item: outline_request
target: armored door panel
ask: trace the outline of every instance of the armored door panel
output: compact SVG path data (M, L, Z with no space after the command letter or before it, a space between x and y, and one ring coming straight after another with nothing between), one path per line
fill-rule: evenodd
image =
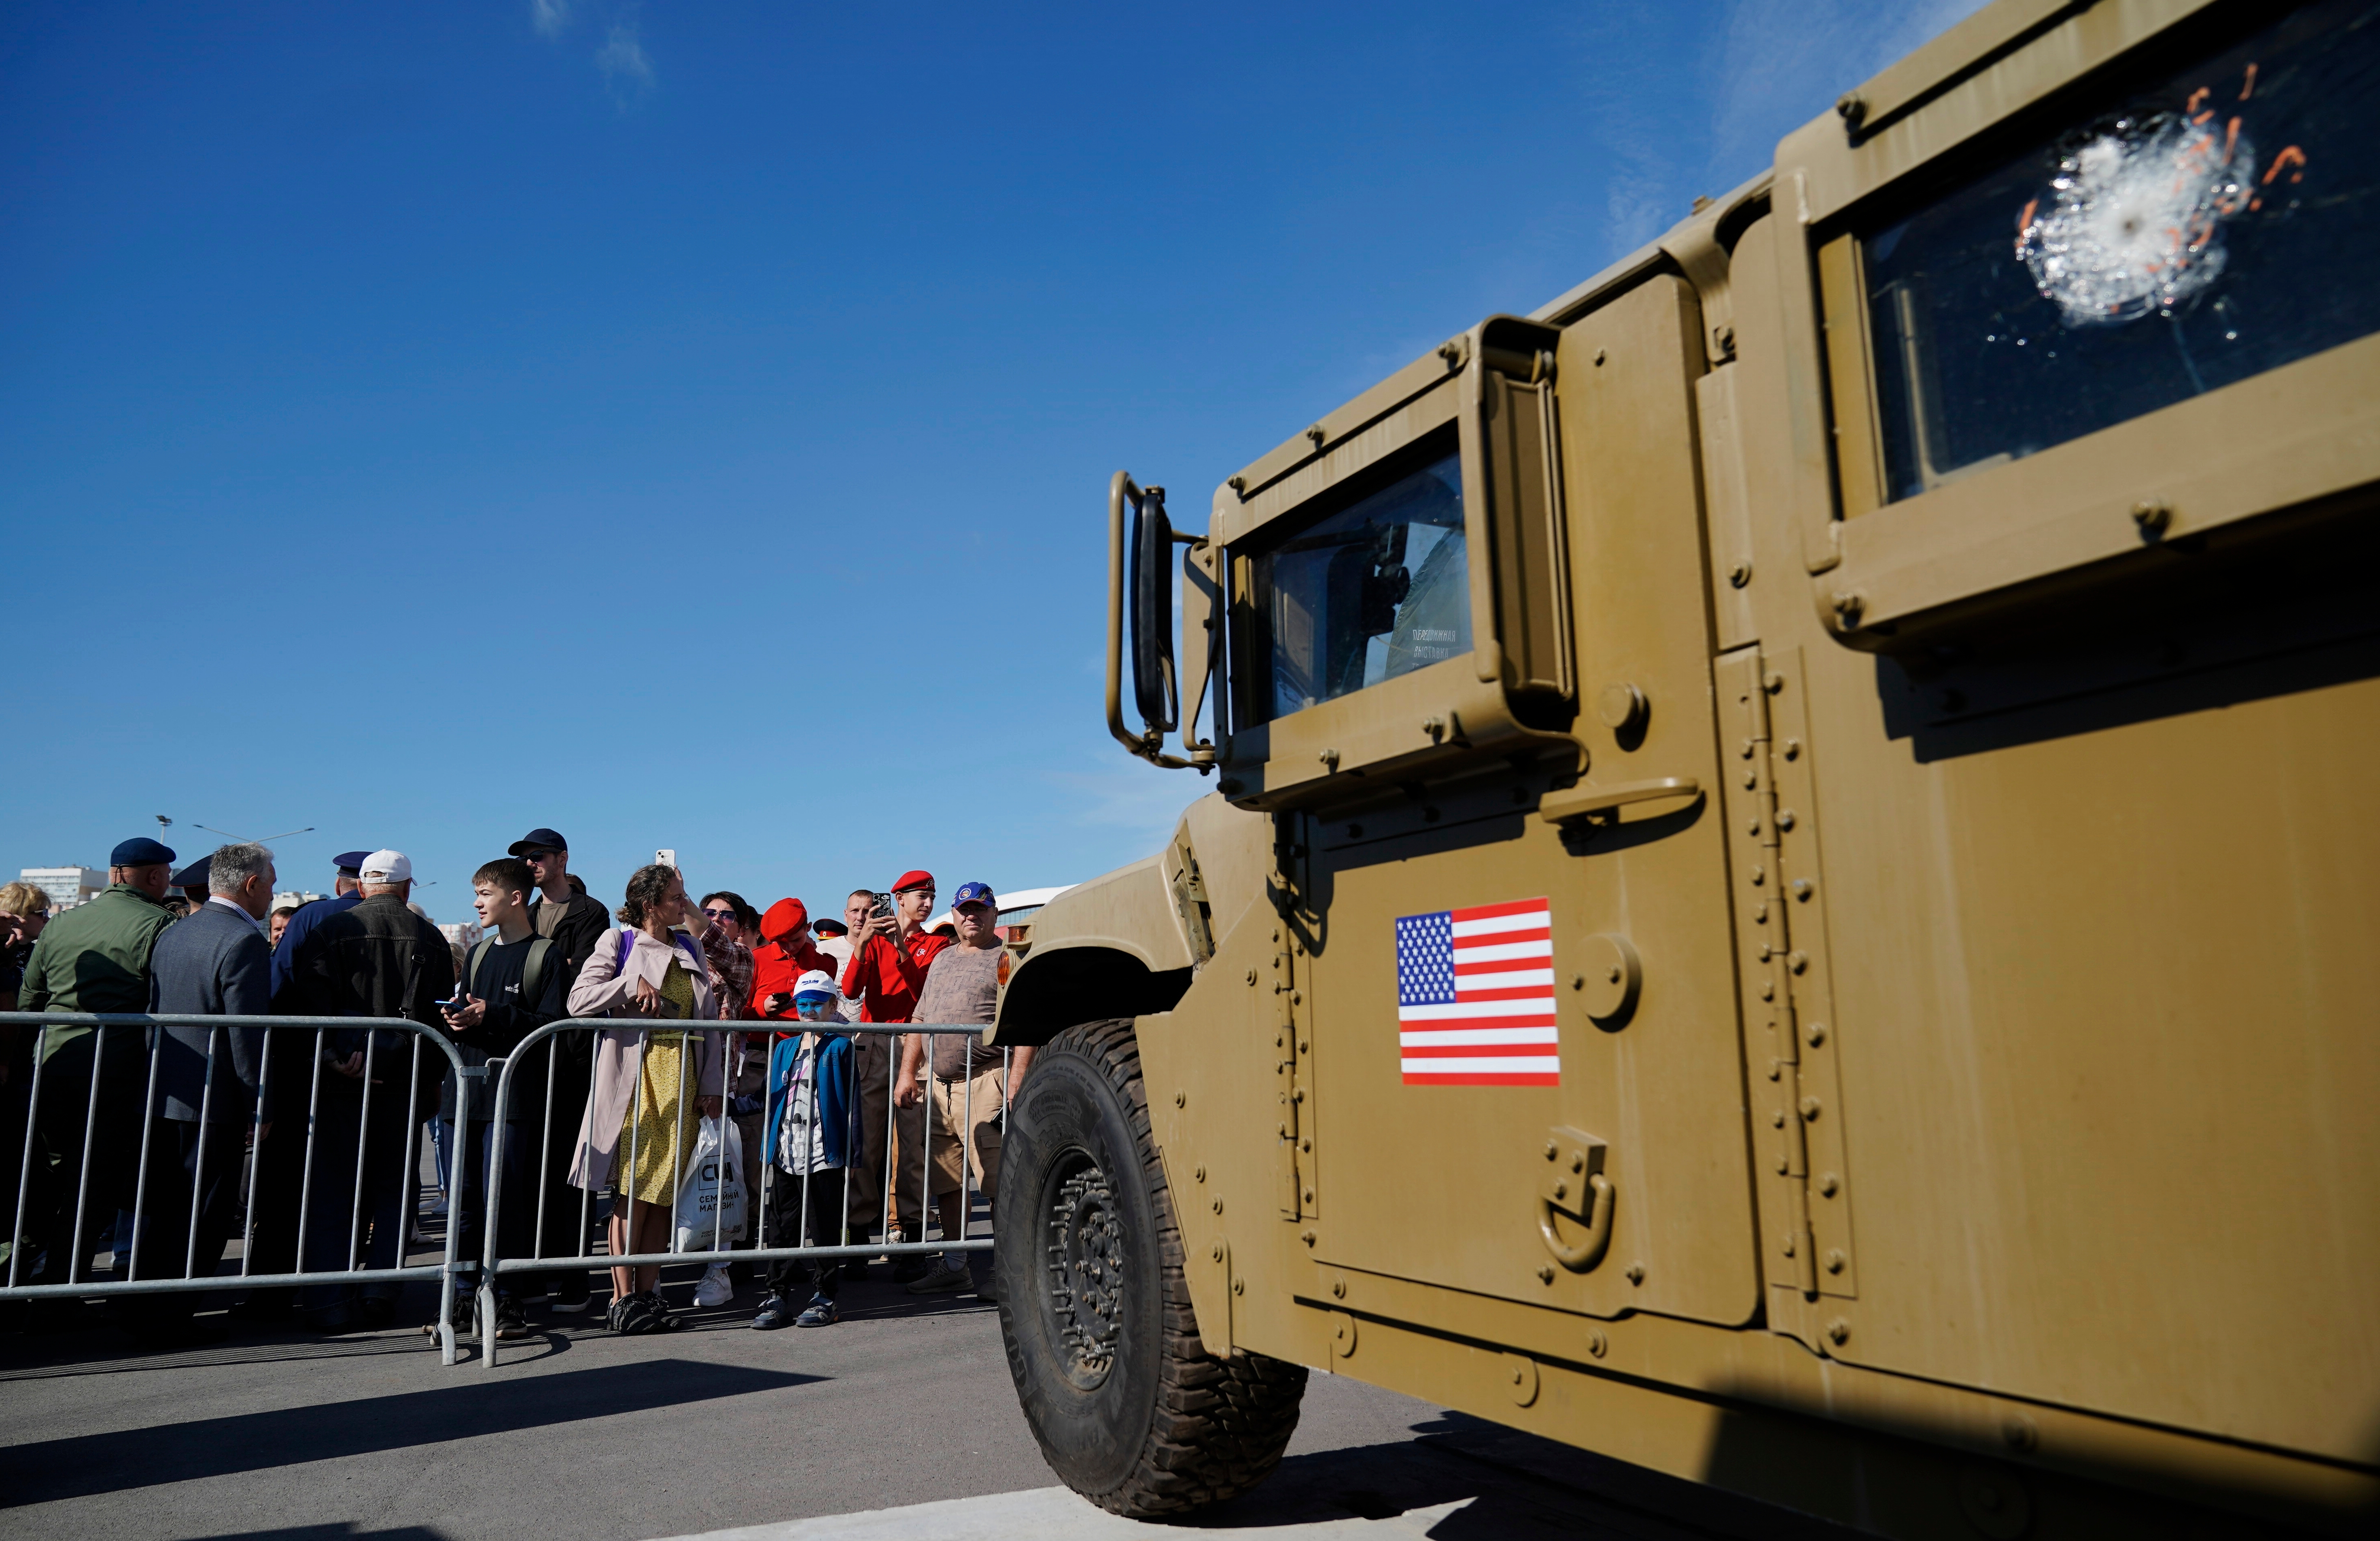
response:
M1642 1309L1733 1325L1754 1316L1759 1297L1725 855L1718 823L1707 604L1694 473L1690 360L1698 325L1689 292L1663 277L1575 322L1563 336L1555 371L1585 776L1556 759L1456 787L1412 787L1395 807L1306 820L1312 902L1324 916L1309 972L1318 1202L1307 1219L1319 1261L1598 1316ZM1670 795L1557 823L1548 817L1643 783L1669 783Z

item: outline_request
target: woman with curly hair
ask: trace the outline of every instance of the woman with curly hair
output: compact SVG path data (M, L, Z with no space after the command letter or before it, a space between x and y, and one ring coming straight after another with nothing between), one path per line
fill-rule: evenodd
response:
M672 867L652 864L633 874L617 915L624 927L595 947L569 993L573 1016L609 1015L636 1024L602 1032L597 1050L593 1087L582 1122L570 1182L589 1193L612 1184L617 1191L608 1231L613 1256L669 1251L674 1198L699 1130L695 1115L716 1118L721 1111L725 1046L720 1035L693 1034L659 1025L672 1021L712 1021L721 1015L704 949L705 941L678 928L693 921L682 876ZM666 1330L678 1325L658 1295L659 1268L614 1267L610 1327L621 1334Z

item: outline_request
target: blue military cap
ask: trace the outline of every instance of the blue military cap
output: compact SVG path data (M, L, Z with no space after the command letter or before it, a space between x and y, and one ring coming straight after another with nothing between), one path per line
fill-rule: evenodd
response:
M341 854L334 858L334 868L349 876L359 875L361 866L370 854L370 850L358 850Z
M111 852L110 862L111 867L131 867L172 863L176 858L176 853L170 848L149 837L136 837L118 843Z
M211 855L173 874L170 886L185 890L193 889L206 890L209 886L212 859Z

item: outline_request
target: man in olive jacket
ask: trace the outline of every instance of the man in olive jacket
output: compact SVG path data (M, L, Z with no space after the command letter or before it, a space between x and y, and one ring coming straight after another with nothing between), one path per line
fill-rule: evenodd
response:
M308 1272L396 1267L405 1236L409 1187L403 1161L411 1131L432 1108L449 1066L443 1053L409 1032L335 1030L324 1035L314 1160L315 1192L353 1195L360 1159L364 1196L360 1220L352 1213L352 1199L310 1212L302 1247ZM436 1001L452 997L455 981L452 949L434 925L407 908L412 868L404 854L387 849L368 855L360 871L362 902L322 921L302 940L293 977L305 1014L355 1017L398 1017L444 1030ZM344 1285L308 1286L299 1305L318 1329L334 1332L390 1325L400 1285L375 1283L359 1292Z
M147 1058L144 1029L135 1025L100 1029L77 1024L42 1030L33 1168L46 1187L46 1198L27 1217L44 1259L39 1283L90 1277L90 1256L110 1244L116 1208L132 1207ZM107 890L49 922L27 961L19 1007L28 1012L140 1013L150 1009L152 954L159 936L176 917L164 906L176 854L154 840L136 836L114 847ZM89 1173L82 1168L87 1109L93 1110ZM79 1193L84 1213L78 1242L76 1219ZM100 1085L95 1110L91 1097L94 1076Z

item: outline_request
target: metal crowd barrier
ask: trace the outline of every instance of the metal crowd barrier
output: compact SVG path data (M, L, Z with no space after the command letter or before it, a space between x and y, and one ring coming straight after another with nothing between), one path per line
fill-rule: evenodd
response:
M806 1261L990 1250L992 1238L967 1239L964 1233L977 1187L967 1142L978 1054L990 1070L992 1051L980 1043L985 1025L810 1023L783 1019L761 1023L611 1017L549 1023L526 1035L508 1058L489 1060L488 1071L502 1067L489 1115L493 1135L486 1168L486 1198L478 1317L484 1366L496 1365L495 1281L505 1274L739 1262ZM730 1249L719 1232L727 1163L720 1161L712 1205L712 1246L709 1250L552 1256L545 1252L546 1184L552 1167L558 1053L544 1055L546 1093L537 1168L540 1180L531 1254L516 1257L499 1255L504 1158L516 1072L532 1048L562 1033L636 1033L639 1076L654 1033L715 1037L747 1033L772 1048L777 1032L822 1031L854 1037L881 1037L895 1040L885 1059L886 1104L885 1146L878 1170L882 1191L875 1219L887 1241L879 1244L851 1233L850 1197L853 1162L843 1166L842 1230L833 1243L813 1242L808 1235L811 1172L801 1174L799 1245L766 1246L771 1183L766 1159L759 1160L759 1192L747 1195L747 1234L754 1245ZM931 1243L923 1238L932 1216L934 1087L931 1044L925 1052L921 1083L924 1098L915 1120L921 1132L917 1239L892 1244L896 1201L893 1137L906 1119L891 1096L898 1082L900 1037L916 1034L933 1039L954 1035L967 1041L960 1113L961 1235ZM625 1126L631 1138L613 1157L613 1207L625 1205L624 1233L634 1239L639 1090L632 1087ZM686 1119L689 1098L710 1095L690 1086L687 1062L681 1060L674 1137L676 1151L686 1151ZM728 1121L736 1076L725 1057L721 1054L722 1122ZM596 1191L582 1188L576 1235L583 1245L589 1234ZM592 1107L592 1075L586 1105L564 1138L576 1142ZM818 1086L815 1076L808 1078L812 1138L816 1138ZM1007 1128L1007 1098L1003 1094L1000 1118L1003 1146ZM998 1062L1006 1072L1012 1056L1002 1048ZM768 1086L763 1086L761 1118L768 1117ZM855 1068L854 1104L861 1097Z
M462 1087L486 1072L466 1064L446 1035L404 1019L303 1016L234 1017L167 1013L38 1013L0 1012L0 1024L39 1028L24 1105L25 1124L16 1180L8 1262L0 1300L110 1297L219 1290L390 1283L434 1278L441 1281L438 1324L443 1363L456 1359L452 1319L458 1227L450 1214L443 1262L408 1267L404 1263L417 1206L424 1039L441 1050ZM151 1147L162 1117L158 1072L166 1036L163 1027L205 1027L208 1037L180 1273L141 1278L151 1202ZM45 1269L55 1270L60 1230L67 1230L64 1281L23 1283L29 1198L34 1195L37 1154L46 1166L58 1152L43 1133L41 1102L50 1030L79 1026L93 1030L70 1228L58 1226L55 1193L38 1239L45 1245ZM261 1133L273 1122L274 1033L313 1034L293 1249L295 1271L252 1272L262 1194L257 1176L269 1142L285 1135ZM234 1158L246 1160L248 1198L229 1236L242 1242L238 1274L217 1274L220 1256L200 1260L199 1253L218 1058L231 1052L225 1031L254 1034L258 1083L248 1118L233 1124L256 1134ZM102 1090L110 1076L110 1032L146 1034L147 1069L128 1248L119 1249L110 1278L82 1278L96 1200L106 1224L120 1232L121 1175L113 1193L92 1194L91 1177L103 1113L116 1118L132 1110L103 1106ZM376 1104L389 1099L370 1094L381 1071L381 1032L410 1035L404 1123L395 1267L362 1266L367 1195L365 1180ZM326 1075L342 1076L324 1055L333 1032L365 1032L353 1179L346 1194L317 1190L317 1158ZM309 1269L305 1261L318 1208L345 1197L347 1218L346 1268ZM457 1098L456 1145L468 1138L468 1100ZM112 1137L129 1138L129 1122L119 1122ZM114 1173L122 1153L101 1153ZM179 1209L178 1195L157 1197Z

